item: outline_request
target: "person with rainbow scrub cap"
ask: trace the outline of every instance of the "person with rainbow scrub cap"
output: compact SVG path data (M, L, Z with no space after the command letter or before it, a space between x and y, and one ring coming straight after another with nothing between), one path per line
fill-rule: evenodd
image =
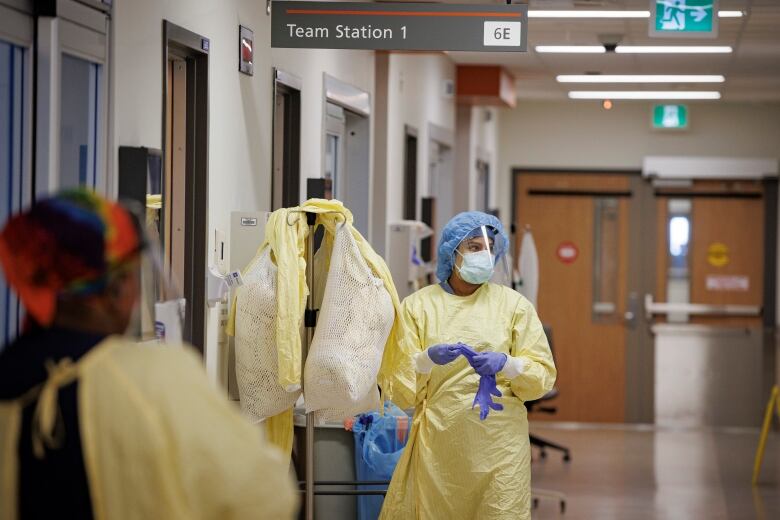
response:
M509 241L497 217L480 212L466 212L456 216L443 228L439 242L437 276L441 283L423 288L404 300L401 315L405 331L403 340L416 351L417 389L413 428L406 448L393 475L380 518L384 519L513 520L530 518L531 495L530 466L531 461L525 401L537 399L552 389L556 376L556 370L543 328L532 305L521 295L510 288L489 282L495 264L506 252ZM495 377L497 390L490 390L496 406L485 400L478 404L491 407L490 413L472 407L482 379Z
M140 345L124 335L138 306L141 268L148 252L138 220L126 208L85 190L71 190L37 202L32 208L11 218L0 233L0 263L9 286L16 292L27 316L23 333L0 352L0 518L161 519L293 519L298 501L286 461L207 379L201 358L192 348L168 344Z

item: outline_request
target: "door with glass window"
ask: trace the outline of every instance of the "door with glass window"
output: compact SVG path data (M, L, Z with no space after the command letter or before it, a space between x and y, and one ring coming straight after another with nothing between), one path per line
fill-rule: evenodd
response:
M656 288L645 296L645 307L652 316L652 329L655 339L656 386L655 391L655 415L657 424L670 427L739 426L757 426L762 418L764 402L775 379L773 371L775 344L764 333L774 329L773 294L775 284L772 280L775 261L768 260L767 249L774 246L776 235L769 224L776 219L777 211L773 196L777 191L776 184L763 180L691 180L655 187L655 200L658 226L656 266ZM723 405L728 402L740 403L736 406Z
M0 229L10 217L29 204L32 184L31 168L31 135L32 83L31 58L34 30L31 8L27 9L12 8L0 2ZM21 310L18 300L8 286L0 272L0 349L17 335L21 326Z
M587 422L623 422L626 418L626 343L632 319L631 308L633 301L628 292L629 231L630 211L632 202L631 175L615 174L521 172L515 176L515 228L532 230L539 257L539 274L538 313L543 323L551 326L555 360L558 370L556 386L560 392L553 404L557 409L556 415L534 414L534 419ZM515 242L515 259L520 257L520 235Z
M108 170L108 97L109 15L103 10L70 0L59 0L43 11L37 20L38 38L37 83L36 195L41 196L64 188L85 186L107 195L113 195L115 187Z

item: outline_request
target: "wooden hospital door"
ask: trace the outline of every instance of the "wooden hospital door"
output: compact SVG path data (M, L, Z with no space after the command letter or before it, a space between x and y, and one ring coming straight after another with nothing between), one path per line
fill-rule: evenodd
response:
M554 403L557 408L556 415L534 414L534 420L594 422L622 422L625 418L626 386L626 328L628 260L629 206L632 202L629 174L519 172L515 178L515 209L514 222L518 233L514 252L517 259L523 231L529 225L535 241L539 257L540 275L537 311L543 323L552 327L555 360L558 370L557 387L561 393Z

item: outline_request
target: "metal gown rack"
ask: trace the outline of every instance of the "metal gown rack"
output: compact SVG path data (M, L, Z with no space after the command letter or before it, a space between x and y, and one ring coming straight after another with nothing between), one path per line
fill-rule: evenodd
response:
M314 495L348 496L371 495L385 495L387 490L317 490L316 486L326 486L390 485L388 481L314 481L314 441L315 431L312 413L307 413L305 431L305 471L304 480L299 482L305 497L304 502L304 519L309 520L314 520ZM314 308L313 280L314 276L313 262L315 243L315 230L316 218L318 214L338 213L340 212L322 212L318 213L298 210L306 215L309 231L306 250L306 276L309 289L304 317L304 323L306 331L302 347L302 365L301 369L302 387L306 361L316 328L318 309ZM296 225L297 221L291 223L288 218L288 225ZM305 388L303 388L304 394L305 401Z

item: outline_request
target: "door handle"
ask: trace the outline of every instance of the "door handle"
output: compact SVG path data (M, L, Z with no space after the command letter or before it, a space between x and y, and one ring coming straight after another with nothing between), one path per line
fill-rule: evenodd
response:
M743 316L754 317L761 316L762 312L762 306L742 305L723 305L680 303L666 303L654 302L652 294L645 294L645 311L648 321L652 319L654 315L660 314L679 313L684 313L689 315L710 316Z

